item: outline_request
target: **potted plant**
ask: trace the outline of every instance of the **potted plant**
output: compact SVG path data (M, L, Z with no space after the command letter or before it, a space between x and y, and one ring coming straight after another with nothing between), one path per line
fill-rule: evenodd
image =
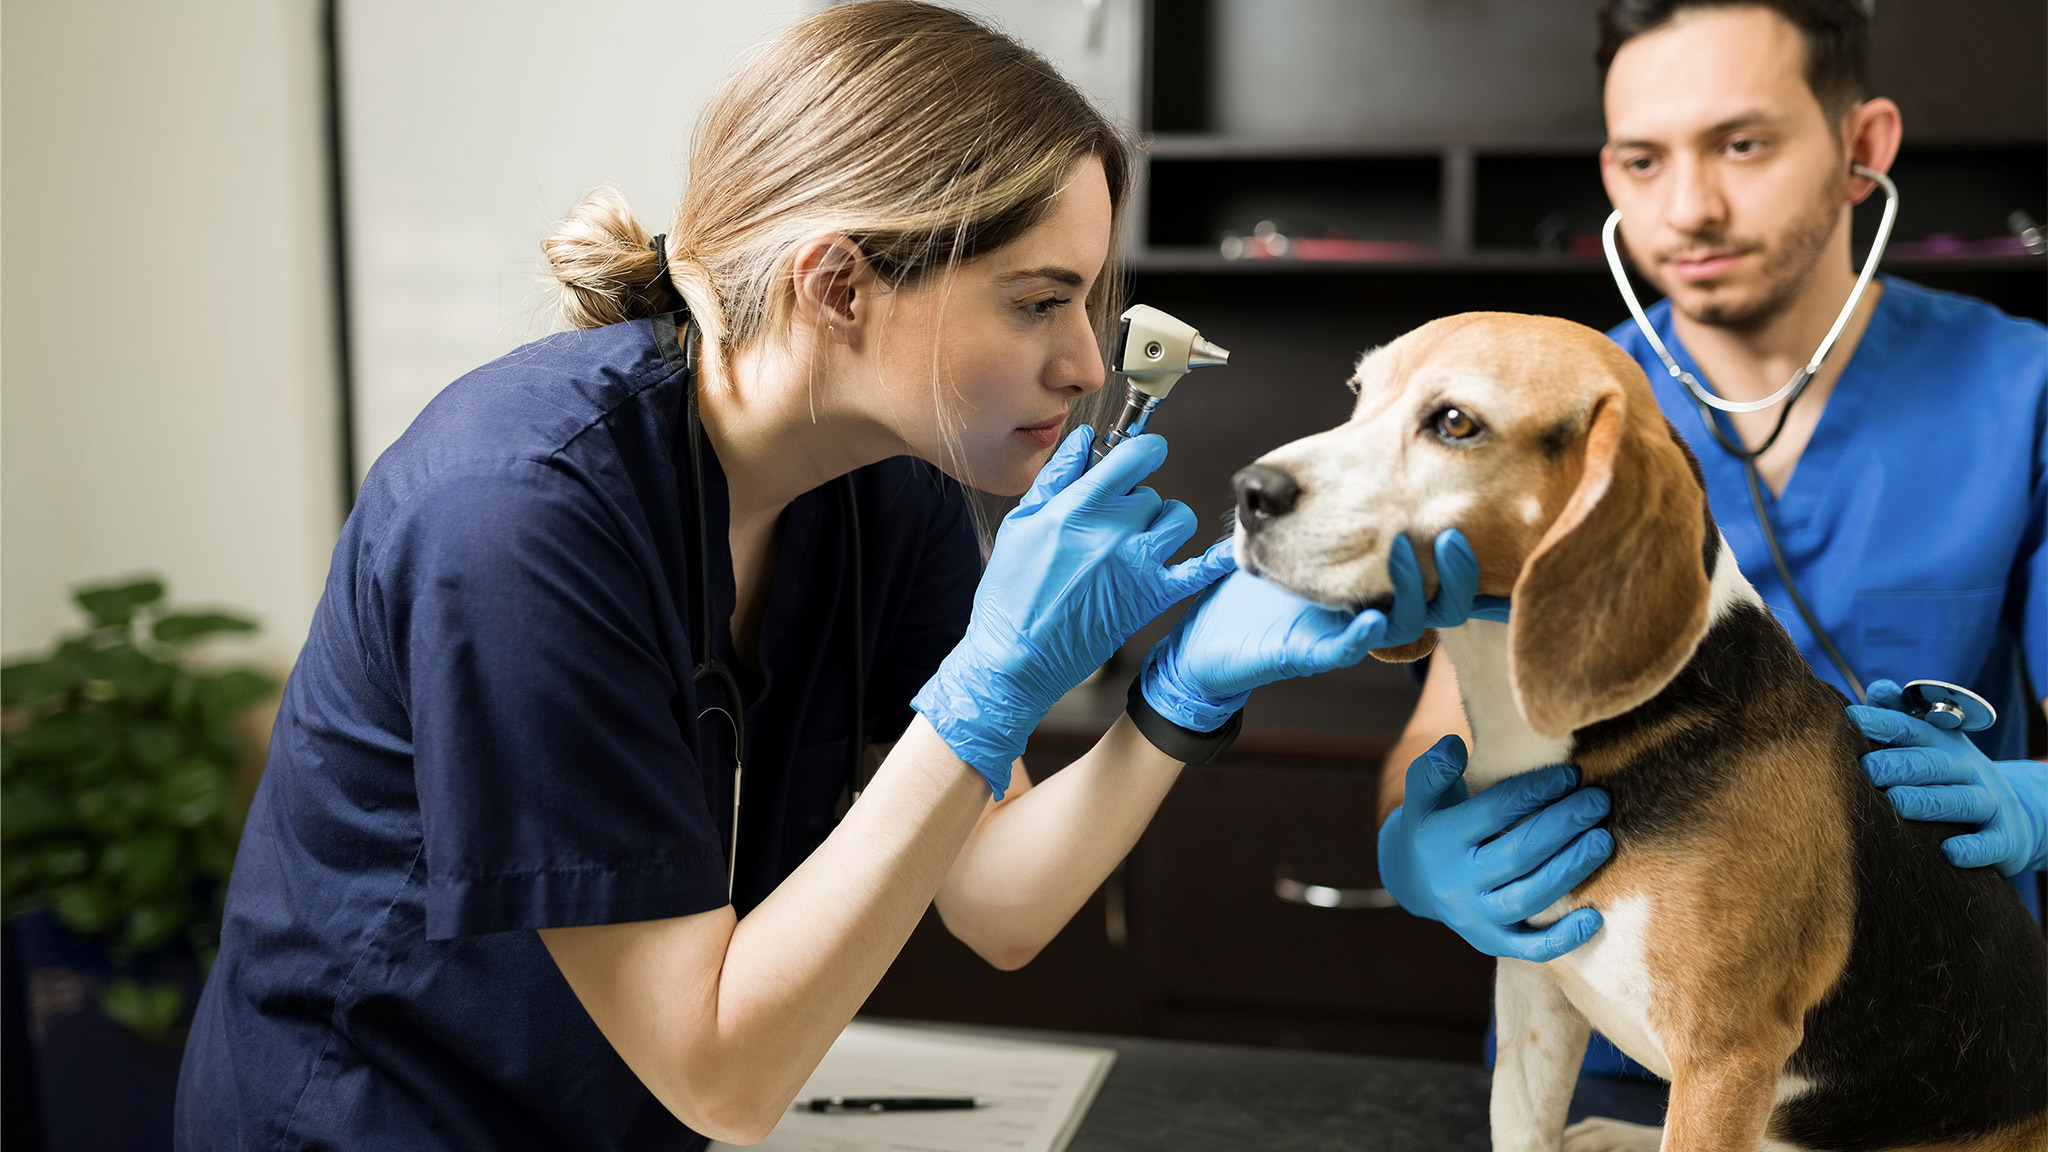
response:
M253 621L232 613L171 611L157 578L77 588L73 597L90 624L58 639L51 652L0 667L0 893L18 967L30 970L26 996L44 1102L81 1100L79 1085L52 1083L68 1055L51 1051L50 1016L94 1004L105 1017L169 1056L144 1059L175 1071L179 1032L217 947L222 903L240 828L232 786L244 754L234 721L275 689L275 680L248 666L204 669L191 658L195 641L256 630ZM37 986L36 964L57 965L60 975ZM45 1108L46 1130L59 1119Z

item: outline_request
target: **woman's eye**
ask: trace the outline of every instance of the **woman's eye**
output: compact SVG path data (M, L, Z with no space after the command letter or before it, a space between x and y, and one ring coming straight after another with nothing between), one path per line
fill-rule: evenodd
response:
M1438 411L1433 420L1433 428L1437 435L1448 440L1463 440L1470 439L1482 430L1479 422L1463 410L1455 407L1447 407Z
M1056 297L1035 301L1026 305L1026 310L1037 316L1043 317L1051 314L1059 308L1070 303L1072 298L1060 298Z

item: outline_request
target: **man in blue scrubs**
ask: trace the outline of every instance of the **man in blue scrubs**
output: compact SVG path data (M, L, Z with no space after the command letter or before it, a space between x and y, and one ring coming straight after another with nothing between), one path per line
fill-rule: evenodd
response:
M1884 276L1871 285L1811 387L1792 407L1713 417L1729 442L1757 451L1784 416L1783 432L1755 458L1766 508L1794 583L1852 671L1864 683L1934 678L1969 686L1999 709L1998 724L1963 741L1884 709L1851 709L1868 736L1898 746L1866 756L1865 770L1907 818L1953 820L1979 829L1944 844L1958 866L1992 866L2011 877L2038 918L2048 804L2048 766L2024 758L2027 723L2048 683L2048 330L1979 302ZM1648 318L1679 364L1726 400L1755 401L1776 393L1813 353L1848 300L1857 274L1850 247L1850 208L1874 190L1849 164L1886 171L1900 146L1901 116L1891 100L1867 98L1867 16L1858 0L1613 0L1600 16L1608 142L1601 155L1602 174L1636 269L1667 295ZM1853 689L1798 612L1771 559L1740 459L1718 445L1699 408L1631 322L1610 333L1644 368L1666 414L1700 458L1712 510L1740 565L1819 674L1847 694ZM1382 814L1399 804L1405 767L1444 733L1466 731L1452 671L1438 660L1403 739L1389 756ZM1498 927L1454 914L1445 919L1481 949L1500 954ZM1589 1074L1622 1071L1626 1059L1597 1036L1585 1066ZM1897 700L1877 683L1873 703Z

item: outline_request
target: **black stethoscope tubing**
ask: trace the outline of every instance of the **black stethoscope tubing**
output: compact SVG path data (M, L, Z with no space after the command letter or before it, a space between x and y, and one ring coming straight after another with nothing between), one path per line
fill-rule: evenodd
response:
M697 393L700 328L684 314L685 408L697 574L697 663L693 671L693 684L699 688L708 679L716 684L723 702L699 709L698 720L714 712L723 715L732 729L734 753L730 838L728 850L728 900L734 896L746 762L746 721L743 693L733 670L717 658L712 645L711 556L702 467L702 432ZM865 669L862 620L863 591L861 539L857 500L851 473L840 484L841 504L845 514L849 562L851 683L852 687L851 745L847 789L857 799L865 744Z

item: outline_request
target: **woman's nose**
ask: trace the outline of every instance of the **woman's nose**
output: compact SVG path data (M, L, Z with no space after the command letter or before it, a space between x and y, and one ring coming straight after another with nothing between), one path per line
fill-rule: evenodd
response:
M1064 347L1059 352L1053 368L1054 387L1073 390L1080 396L1091 394L1104 386L1106 376L1095 332L1084 311L1075 308L1077 323L1073 325Z

